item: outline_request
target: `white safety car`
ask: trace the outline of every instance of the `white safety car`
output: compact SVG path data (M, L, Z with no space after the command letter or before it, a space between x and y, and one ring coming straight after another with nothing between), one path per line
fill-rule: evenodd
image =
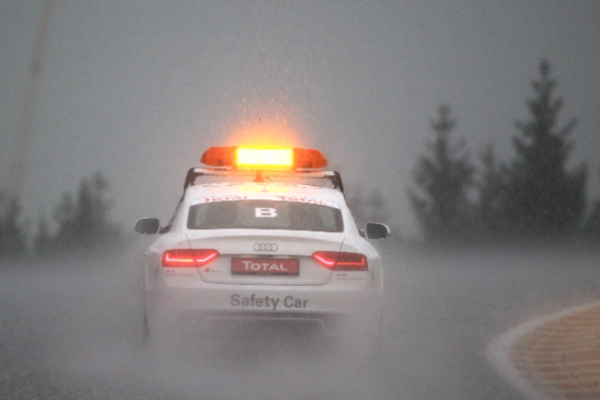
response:
M296 330L318 331L329 337L356 337L362 342L377 343L381 330L381 311L383 291L383 271L381 257L366 239L386 239L390 234L389 227L380 223L367 223L363 230L357 227L344 197L342 181L339 172L322 170L328 163L320 151L309 149L258 149L235 147L212 147L205 152L200 161L209 167L189 169L184 185L184 193L169 223L163 227L155 217L138 220L134 230L142 234L157 234L158 238L147 250L144 265L144 330L147 338L192 328L198 337L218 325L222 332L250 325L264 327L288 323ZM260 328L257 335L269 335L269 329Z

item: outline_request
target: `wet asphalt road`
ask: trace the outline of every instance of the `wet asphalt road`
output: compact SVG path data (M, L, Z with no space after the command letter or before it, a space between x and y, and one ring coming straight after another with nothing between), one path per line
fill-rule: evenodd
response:
M520 395L502 381L484 359L485 347L499 334L531 318L600 298L599 252L559 248L527 250L459 250L438 252L395 249L396 245L388 241L379 246L386 260L386 292L384 334L385 351L380 363L357 360L355 354L280 338L267 345L219 344L207 349L205 342L187 341L172 352L153 351L142 347L139 257L130 255L101 259L20 265L3 264L0 273L0 398L5 399L441 399L520 399Z

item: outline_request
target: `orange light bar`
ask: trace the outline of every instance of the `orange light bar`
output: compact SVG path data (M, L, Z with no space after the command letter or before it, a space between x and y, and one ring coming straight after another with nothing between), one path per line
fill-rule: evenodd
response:
M203 164L216 167L233 167L235 163L235 151L236 147L211 147L205 151L200 160Z
M324 156L319 150L313 149L308 149L294 148L295 164L294 168L318 169L326 167L328 164L327 160Z
M300 148L286 149L253 148L231 147L211 147L205 151L200 161L206 165L217 167L228 167L257 170L266 169L296 169L300 168L311 169L315 169L324 168L328 164L326 159L320 151L313 149L298 149Z
M238 167L275 168L291 169L293 165L293 153L292 149L269 149L247 148L238 147L236 154L237 155L236 164Z

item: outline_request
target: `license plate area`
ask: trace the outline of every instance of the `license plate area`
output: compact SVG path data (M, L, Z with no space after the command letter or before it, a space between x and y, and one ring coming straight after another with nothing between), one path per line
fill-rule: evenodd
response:
M232 275L259 275L298 276L299 274L299 259L293 259L253 258L233 258L231 264L231 271Z

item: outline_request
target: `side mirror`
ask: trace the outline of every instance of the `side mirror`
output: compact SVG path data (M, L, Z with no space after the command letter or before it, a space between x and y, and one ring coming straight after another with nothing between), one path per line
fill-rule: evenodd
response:
M380 223L367 223L365 230L365 235L367 239L385 239L389 237L391 233L389 228L387 225Z
M137 221L135 228L135 232L142 234L149 234L149 235L158 233L160 229L160 223L158 218L145 218Z

